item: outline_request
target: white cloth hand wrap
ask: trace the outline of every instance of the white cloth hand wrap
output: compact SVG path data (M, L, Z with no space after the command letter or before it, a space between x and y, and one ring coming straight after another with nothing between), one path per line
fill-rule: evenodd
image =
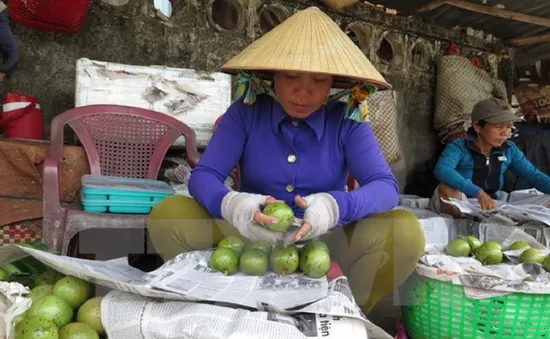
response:
M268 196L258 194L254 194L231 191L222 198L221 211L222 217L236 227L243 236L253 241L264 240L273 244L282 238L282 234L268 230L253 220L255 212L260 210L260 206L264 205Z
M315 238L326 233L335 226L337 225L340 217L339 208L336 200L329 193L316 193L303 198L307 201L307 206L304 213L303 220L307 222L312 226L312 230L308 235L303 238L307 240Z
M304 197L307 203L302 221L299 223L307 222L311 225L312 229L309 233L300 240L310 240L318 237L328 232L332 228L337 225L340 217L339 208L336 200L329 193L318 193ZM294 238L299 231L299 229L286 234L284 238L284 244L287 245L297 242Z

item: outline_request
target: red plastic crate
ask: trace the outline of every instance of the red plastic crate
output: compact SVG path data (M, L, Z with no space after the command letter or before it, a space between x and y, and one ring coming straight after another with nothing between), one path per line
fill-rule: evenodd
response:
M9 15L17 22L34 28L52 31L62 33L74 34L80 32L85 24L91 0L10 0L8 6Z

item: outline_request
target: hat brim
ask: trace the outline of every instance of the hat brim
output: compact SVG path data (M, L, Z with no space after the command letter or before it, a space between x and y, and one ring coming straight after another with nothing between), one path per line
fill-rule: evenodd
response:
M504 114L484 119L487 122L493 124L498 124L508 122L516 122L522 119L518 116L514 114L508 114Z
M306 73L330 75L334 77L333 88L347 89L352 88L355 84L360 83L368 83L376 87L378 91L385 90L389 90L393 88L389 83L372 79L355 77L344 77L338 74L334 74L329 72L312 72L301 70L279 69L271 70L273 69L241 69L239 70L224 68L220 70L228 74L237 75L239 72L244 70L253 72L258 78L269 81L272 81L274 76L274 72L278 71L283 72L299 72Z
M253 42L221 67L221 71L226 73L235 74L241 71L252 71L261 79L272 80L274 71L302 72L331 75L335 77L333 87L338 88L349 88L358 83L367 83L380 90L391 88L380 72L373 65L362 50L351 40L335 21L317 7L311 7L299 11Z

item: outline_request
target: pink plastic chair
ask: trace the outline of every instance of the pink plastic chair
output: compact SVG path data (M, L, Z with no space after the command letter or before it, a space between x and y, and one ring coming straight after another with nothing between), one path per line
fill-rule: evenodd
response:
M69 110L55 117L51 125L51 144L44 165L44 180L43 185L44 195L43 240L48 247L54 250L61 250L63 254L67 254L70 240L81 230L104 228L120 229L145 228L147 215L136 215L101 213L90 213L74 207L62 206L60 199L60 191L59 164L62 160L64 126L69 125L74 131L83 145L87 155L91 174L150 179L156 179L163 159L170 146L181 136L185 136L187 157L190 166L194 167L199 158L196 145L196 136L193 130L183 123L172 117L165 114L144 109L115 105L90 105Z

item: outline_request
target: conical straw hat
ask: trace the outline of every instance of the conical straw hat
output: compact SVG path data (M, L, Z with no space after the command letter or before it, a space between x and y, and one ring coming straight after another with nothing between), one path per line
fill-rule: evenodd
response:
M363 53L329 16L316 7L310 7L293 15L247 47L223 66L221 70L225 72L234 74L241 70L256 71L261 78L268 79L272 77L272 71L283 70L330 74L336 77L334 87L347 88L353 80L370 83L379 89L387 89L391 87Z

